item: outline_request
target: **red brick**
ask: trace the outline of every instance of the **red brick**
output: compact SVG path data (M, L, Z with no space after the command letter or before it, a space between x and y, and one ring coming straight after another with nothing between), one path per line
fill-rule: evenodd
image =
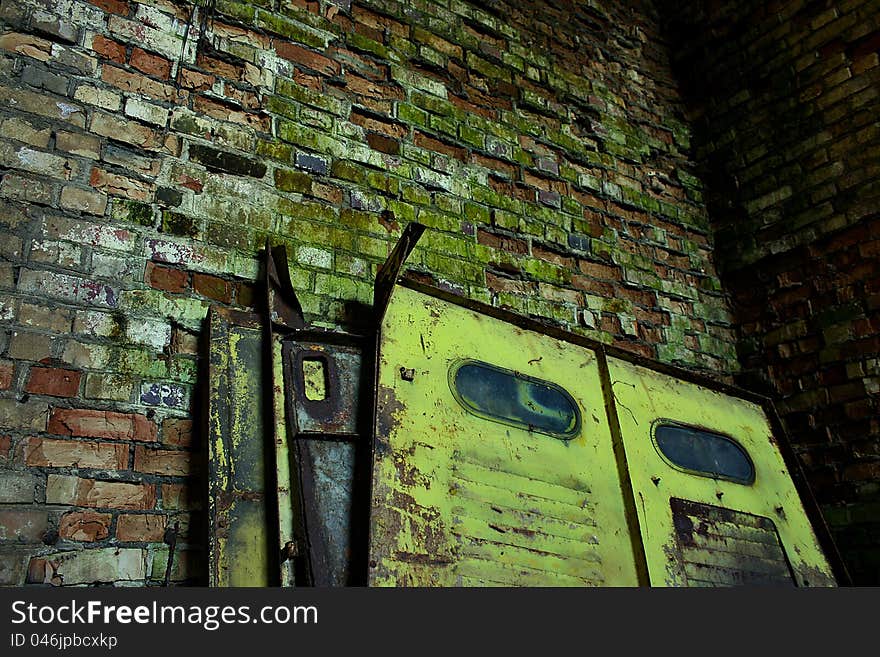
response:
M224 303L230 303L232 290L229 282L214 276L197 273L193 275L193 289L199 294Z
M143 415L84 409L71 409L55 408L49 420L48 432L52 434L122 440L157 441L157 425Z
M149 53L136 46L132 51L130 62L131 66L149 75L165 79L169 78L171 71L171 62L163 57Z
M102 513L91 511L76 511L64 514L59 524L59 534L61 538L84 542L93 542L108 538L112 516L108 513Z
M102 9L106 12L126 16L130 14L130 8L128 3L117 0L86 0L91 4Z
M350 116L351 122L368 130L381 133L394 138L402 138L408 134L408 128L401 124L395 122L383 120L374 116L353 110Z
M276 41L274 45L277 54L282 57L324 75L331 76L337 75L340 71L340 67L339 63L317 53L287 42L281 41Z
M200 500L200 496L192 490L190 486L183 484L161 484L162 504L162 508L175 510L182 509L193 510L201 508Z
M154 99L175 102L180 95L181 100L187 96L189 92L179 92L171 85L159 82L138 73L133 73L114 66L104 66L102 72L102 80L107 83L116 87L125 92L144 94Z
M480 229L478 232L478 243L488 246L492 248L516 254L524 254L528 253L528 243L521 239L499 235Z
M117 522L116 537L119 541L158 542L163 540L166 523L165 515L141 514L125 514L119 516Z
M101 443L31 437L27 442L25 449L25 461L27 465L41 467L73 467L124 470L128 465L128 445Z
M147 201L152 199L152 185L130 178L112 173L96 167L91 170L90 182L91 186L110 195L119 196L124 196L130 199L141 201Z
M74 397L78 393L81 376L81 371L43 367L33 367L30 371L29 379L25 389L27 393L40 394L58 397Z
M366 136L368 144L373 149L388 154L394 155L399 154L400 146L398 141L377 133L368 133Z
M185 476L193 473L193 464L190 459L192 455L188 452L175 450L159 450L138 446L135 452L134 469L139 472L162 475L177 476Z
M464 161L467 156L467 151L463 148L450 145L417 131L414 136L414 143L418 146L436 152L441 153L460 160Z
M181 68L178 76L178 80L181 85L186 88L196 90L205 90L212 87L216 79L213 75L209 75L201 72L186 68Z
M6 361L1 363L0 364L0 390L7 390L11 388L14 369L13 363Z
M184 292L188 287L188 282L189 276L187 272L181 270L163 266L152 262L148 262L146 267L145 276L145 282L155 289L176 293Z
M174 418L169 418L164 421L162 425L163 433L163 443L170 445L186 447L192 445L193 429L193 422L190 420L186 420Z
M48 504L66 504L94 508L145 510L153 508L156 502L156 490L154 485L94 480L62 475L54 475L50 474L47 479L46 500Z
M100 35L96 35L93 40L92 45L92 49L98 54L119 64L124 64L126 57L126 49L125 45L113 40Z
M0 438L0 459L8 459L10 455L12 445L12 441L10 436L6 435L2 435Z

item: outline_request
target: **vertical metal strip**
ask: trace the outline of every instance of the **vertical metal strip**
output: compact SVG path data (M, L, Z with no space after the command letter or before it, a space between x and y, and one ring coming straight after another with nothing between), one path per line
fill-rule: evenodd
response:
M628 533L630 538L637 579L640 586L650 586L650 581L646 554L640 526L637 507L618 415L606 355L603 350L597 348L596 353L608 422L624 505Z
M294 558L297 548L294 526L294 502L291 486L291 464L285 408L285 397L281 341L274 335L269 322L268 339L271 360L270 375L270 389L272 396L273 420L273 440L275 452L276 487L276 500L278 511L278 534L281 553L280 560L280 585L284 587L295 586Z

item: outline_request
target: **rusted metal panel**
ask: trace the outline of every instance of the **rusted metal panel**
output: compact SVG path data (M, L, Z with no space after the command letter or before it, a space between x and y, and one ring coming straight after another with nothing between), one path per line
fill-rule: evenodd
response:
M352 506L355 469L356 446L350 442L304 439L296 441L303 495L311 577L311 583L316 586L345 586L352 582L351 560Z
M754 582L763 577L766 584L780 582L779 554L769 560L755 555L750 543L775 543L790 566L792 581L800 586L824 586L836 583L830 566L820 546L779 448L778 440L761 405L615 358L608 358L609 386L623 444L651 585L687 585L695 582L724 584ZM657 428L667 426L694 428L693 437L715 435L719 444L728 441L746 454L755 472L732 477L725 464L684 467L664 452L657 439ZM714 537L714 543L687 531L687 521Z
M296 435L350 436L355 438L362 429L361 407L364 390L362 376L363 347L359 339L352 338L352 344L333 344L297 336L284 341L285 380L287 384L288 415L294 423Z
M209 315L208 459L209 463L209 583L213 586L267 586L274 583L275 562L270 545L274 544L272 516L267 507L266 495L267 479L265 466L267 453L263 367L265 355L260 321L256 316L213 308Z
M568 585L634 585L637 579L603 402L596 353L526 330L399 286L392 296L382 324L379 354L378 408L374 455L369 582L374 585L460 586L465 585L551 586ZM526 383L509 386L511 404L536 404L537 388L565 390L577 406L580 419L576 434L531 431L520 410L511 410L509 423L491 415L501 413L502 405L491 404L487 414L458 402L453 391L456 368L466 359L478 359Z
M771 519L716 506L672 498L671 503L675 539L674 563L679 567L681 580L686 586L720 586L763 585L794 586L795 582L776 527Z

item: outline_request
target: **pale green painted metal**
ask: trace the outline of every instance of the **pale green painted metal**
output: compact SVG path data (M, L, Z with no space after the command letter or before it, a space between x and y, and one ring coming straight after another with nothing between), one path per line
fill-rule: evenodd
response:
M396 287L382 323L379 356L378 417L374 459L369 581L371 585L459 586L510 585L535 586L637 585L636 561L631 546L595 353L403 287ZM449 372L461 359L475 359L561 387L573 397L583 419L577 435L568 441L474 415L457 402L449 385Z
M275 543L266 501L266 438L268 425L262 403L264 396L264 344L261 324L256 316L215 308L209 314L208 459L209 465L209 585L220 587L269 586L275 582L273 559L269 547Z
M743 580L761 582L760 573L776 565L772 558L755 557L754 545L767 543L767 536L778 536L778 541L790 566L792 583L802 586L834 586L834 577L788 471L765 411L759 405L616 358L608 358L610 384L613 394L652 585L684 585L698 578L693 571L701 569L718 583L739 583ZM754 482L748 484L684 471L665 458L654 442L653 430L659 422L671 421L731 437L749 456L755 468ZM690 515L692 527L674 524L671 507L675 498L701 505L702 512ZM730 510L723 522L710 520L719 513L705 508L710 506ZM757 536L748 523L761 527L764 533Z

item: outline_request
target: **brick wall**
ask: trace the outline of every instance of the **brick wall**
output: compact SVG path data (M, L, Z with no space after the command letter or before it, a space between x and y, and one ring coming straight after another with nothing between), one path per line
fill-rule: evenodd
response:
M560 325L644 355L729 377L737 368L729 309L716 275L702 190L690 157L690 135L654 11L648 3L520 1L516 2L263 0L247 4L220 0L205 7L167 0L1 0L0 16L0 322L0 582L69 583L161 581L167 556L162 532L175 521L182 525L174 581L200 581L202 574L200 443L191 421L198 365L198 335L209 304L253 307L260 249L267 239L287 246L295 264L291 275L309 320L343 326L357 318L357 302L370 302L374 274L407 221L418 220L430 228L412 258L413 266L445 288Z
M686 93L699 157L706 171L708 209L716 229L717 257L725 288L731 292L740 329L741 383L767 391L780 400L779 407L855 579L861 583L880 583L880 308L880 221L877 210L880 203L880 65L880 13L877 2L745 2L675 3L670 37L679 45L673 56Z

